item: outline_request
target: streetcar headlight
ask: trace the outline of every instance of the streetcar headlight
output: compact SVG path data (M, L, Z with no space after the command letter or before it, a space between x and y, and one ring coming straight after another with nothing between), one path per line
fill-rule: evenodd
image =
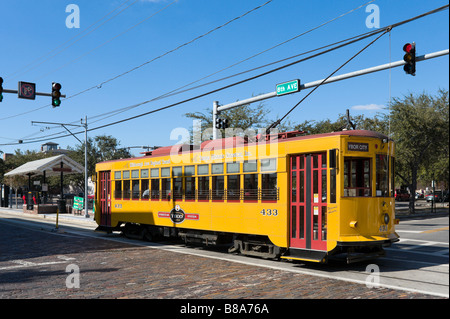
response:
M384 223L387 224L388 224L390 219L389 214L385 213L384 216Z

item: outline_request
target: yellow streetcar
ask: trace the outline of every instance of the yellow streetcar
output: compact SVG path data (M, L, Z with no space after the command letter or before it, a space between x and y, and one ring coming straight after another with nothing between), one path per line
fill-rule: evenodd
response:
M255 256L324 262L332 255L346 253L348 262L384 255L383 247L399 240L395 232L394 169L394 143L383 134L362 130L349 130L315 135L306 135L298 131L259 136L252 138L233 137L207 141L198 146L190 145L178 145L160 148L146 153L141 157L102 162L96 165L97 176L95 218L100 230L121 231L126 235L150 240L167 237L179 237L187 243L199 243L207 245L229 245L229 252Z

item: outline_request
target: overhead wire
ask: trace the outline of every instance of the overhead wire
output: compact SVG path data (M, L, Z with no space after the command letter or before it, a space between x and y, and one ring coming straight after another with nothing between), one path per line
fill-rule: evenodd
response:
M292 37L273 46L235 63L229 66L194 81L154 98L153 101L159 100L171 96L195 89L221 81L246 73L291 59L320 49L326 47L326 46L312 50L280 60L255 68L235 74L213 81L187 89L183 90L182 89L231 68L262 54L287 43L302 36L307 34L328 24L353 12L375 1L376 0L372 0L340 15L319 25ZM101 117L106 115L105 119L132 109L137 106L128 106L123 108L122 108L97 115L91 118ZM0 119L1 120L19 116L30 113L28 112L24 112L19 114ZM142 21L126 31L127 32L144 21ZM38 110L51 105L49 104L35 110ZM330 44L327 46L331 46L335 44ZM342 42L348 39L340 41ZM169 6L173 4L172 2Z
M189 41L182 44L173 49L169 50L162 54L135 67L113 77L102 82L98 84L85 89L81 91L71 95L65 98L65 102L66 101L80 95L92 90L96 88L99 89L105 84L115 80L144 66L150 63L182 48L214 32L239 19L240 19L272 2L274 0L270 0L228 21L223 24L212 29L201 35L194 38ZM48 104L29 111L14 115L2 118L0 120L4 120L16 117L33 112L37 111L46 107L51 106L51 104Z
M96 30L109 21L113 19L130 7L135 4L139 0L136 0L107 20L93 29L88 32L87 31L123 6L131 0L126 0L118 6L101 18L76 35L71 38L65 42L59 45L47 53L38 58L34 60L30 63L19 70L7 76L6 79L17 74L22 75L34 69L42 64L58 55L82 39ZM44 58L45 59L33 66L32 65ZM71 43L71 41L77 38L77 37L81 37L75 41ZM55 53L54 52L63 46L63 48ZM68 46L64 47L67 43L70 43ZM25 69L25 71L21 71ZM32 66L31 68L28 67Z
M211 94L243 83L277 71L301 62L304 59L301 59L282 66L257 75L207 92L163 107L117 121L88 129L88 131L92 131L118 124L160 111L185 103ZM384 34L396 27L410 22L434 13L448 9L449 5L446 5L441 7L403 21L375 30L357 41L382 32ZM46 139L34 140L22 143L34 143L46 140ZM153 100L147 100L134 105L142 105L150 102ZM350 61L348 61L329 76L331 76ZM9 143L7 144L0 144L1 145L16 145L21 143ZM307 58L309 59L324 53L320 53ZM68 136L67 134L62 136L56 137L57 138L62 138ZM381 35L380 36L369 44L369 45L378 39ZM78 132L73 134L79 134L84 132ZM297 104L299 104L305 99L303 99ZM286 114L283 119L287 116Z
M130 31L136 27L143 23L157 14L168 8L175 3L179 1L178 0L174 0L166 6L148 16L139 22L135 24L129 28L113 37L92 49L86 52L74 59L49 72L45 74L41 77L39 79L45 78L46 77L51 74L64 68L73 63L90 54L94 51L100 48L109 43L115 39Z

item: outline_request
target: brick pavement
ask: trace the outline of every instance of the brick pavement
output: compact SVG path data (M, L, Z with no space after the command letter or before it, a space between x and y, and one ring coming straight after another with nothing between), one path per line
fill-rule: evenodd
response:
M5 224L0 222L0 299L37 298L65 299L70 298L130 298L193 299L348 299L439 299L433 296L381 288L368 288L364 285L248 265L155 249L69 234L56 234L45 230L39 231ZM66 280L68 274L65 267L70 264L76 264L80 270L80 288L66 288Z

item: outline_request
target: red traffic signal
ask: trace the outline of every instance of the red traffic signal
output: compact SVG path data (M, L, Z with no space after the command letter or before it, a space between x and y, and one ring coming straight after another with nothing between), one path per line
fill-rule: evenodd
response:
M411 45L411 43L406 43L403 47L403 51L406 52L403 58L406 63L404 66L404 71L408 74L415 76L416 68L416 54L415 45L414 41Z

